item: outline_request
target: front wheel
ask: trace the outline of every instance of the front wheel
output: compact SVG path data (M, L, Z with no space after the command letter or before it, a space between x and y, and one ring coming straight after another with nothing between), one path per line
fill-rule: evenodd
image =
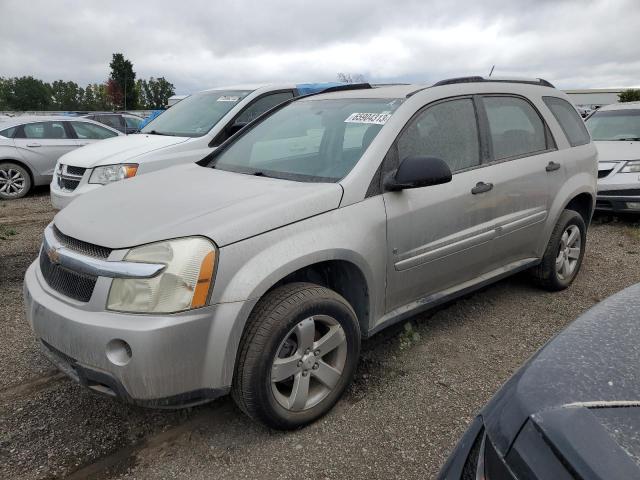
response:
M270 427L280 429L293 429L311 423L329 411L341 396L352 380L358 360L360 347L360 329L355 313L347 301L335 292L317 285L306 283L295 283L276 288L260 300L250 317L242 339L235 371L232 394L237 404L246 414Z
M556 291L567 288L577 276L583 260L586 244L586 226L584 220L580 214L572 210L565 210L561 215L553 231L541 263L532 271L538 284L547 290Z

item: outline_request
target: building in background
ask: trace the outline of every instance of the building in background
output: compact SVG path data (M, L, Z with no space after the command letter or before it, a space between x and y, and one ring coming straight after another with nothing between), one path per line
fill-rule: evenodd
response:
M620 102L619 101L618 95L627 88L603 88L601 89L586 89L564 90L564 91L571 99L575 106L591 109L598 108L602 106Z

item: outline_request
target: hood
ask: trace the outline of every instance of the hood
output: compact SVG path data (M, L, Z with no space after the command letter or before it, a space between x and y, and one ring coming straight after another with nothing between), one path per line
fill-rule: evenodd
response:
M181 137L139 134L114 137L85 146L66 154L60 158L60 163L85 168L90 168L102 165L108 165L135 161L138 156L190 140L190 137Z
M88 193L71 203L54 217L54 223L64 234L86 242L114 249L125 248L166 239L195 235L206 235L220 247L337 208L342 198L342 188L339 184L325 183L306 183L240 174L189 164L169 168L112 184Z
M640 405L640 323L637 318L640 307L640 284L636 284L610 297L589 310L535 354L505 385L493 398L482 413L488 433L500 451L506 452L526 419L539 412L569 409L580 406L598 406L602 408L619 403Z
M598 152L599 161L613 161L636 160L640 160L640 141L597 141L595 142Z

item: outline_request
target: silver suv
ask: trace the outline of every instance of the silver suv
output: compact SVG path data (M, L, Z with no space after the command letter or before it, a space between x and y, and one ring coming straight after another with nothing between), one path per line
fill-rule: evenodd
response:
M182 165L110 185L86 195L63 210L46 229L40 257L25 273L25 300L28 319L46 354L68 375L89 388L139 404L160 407L194 405L231 392L242 411L274 428L291 429L310 423L332 408L352 380L362 339L408 317L518 271L530 269L537 282L549 291L565 289L577 275L585 251L586 233L596 198L597 154L584 125L565 95L544 81L499 81L475 77L441 82L431 87L403 86L352 89L297 98L275 108L198 164Z

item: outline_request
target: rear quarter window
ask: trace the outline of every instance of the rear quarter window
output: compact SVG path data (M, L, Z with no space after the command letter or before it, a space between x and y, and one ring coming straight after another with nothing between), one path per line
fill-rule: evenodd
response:
M12 128L5 129L0 131L0 136L7 138L13 138L17 127L10 127Z
M567 101L561 98L547 96L542 99L552 113L555 118L558 122L566 137L570 145L574 147L586 144L590 142L590 137L582 119L579 115L574 107Z

